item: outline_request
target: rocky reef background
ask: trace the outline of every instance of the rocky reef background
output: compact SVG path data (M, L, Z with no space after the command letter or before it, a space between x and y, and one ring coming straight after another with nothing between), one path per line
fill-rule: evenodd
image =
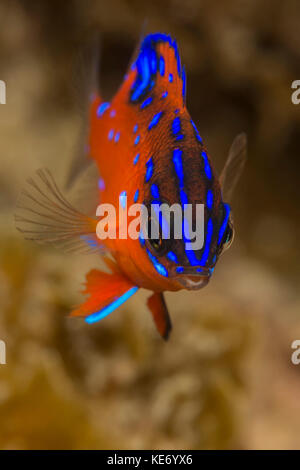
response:
M7 365L0 365L0 449L171 448L206 449L248 448L300 448L299 428L300 410L300 366L291 364L292 340L300 339L299 244L300 107L291 103L291 82L300 78L300 3L296 0L185 1L171 0L144 2L134 0L4 1L0 1L0 78L7 83L7 105L0 105L0 337L7 344ZM158 337L145 306L146 292L140 292L121 309L92 327L79 320L67 318L68 311L80 300L80 286L88 269L100 265L97 257L67 256L48 248L41 248L24 241L15 230L13 216L18 196L25 179L39 167L49 167L57 177L62 179L74 152L81 121L74 94L80 104L81 95L73 65L78 51L94 32L100 31L102 44L101 85L104 96L109 99L118 87L145 20L147 31L162 31L176 36L187 71L187 105L205 141L216 167L220 172L233 137L240 131L246 131L249 139L248 163L233 204L237 237L232 247L220 260L210 285L200 292L182 292L166 296L174 327L170 341L166 344Z

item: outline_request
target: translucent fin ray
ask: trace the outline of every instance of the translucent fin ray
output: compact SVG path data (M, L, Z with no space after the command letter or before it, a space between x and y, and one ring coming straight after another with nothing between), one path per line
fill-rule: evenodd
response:
M27 185L22 191L17 206L17 210L15 216L16 227L23 235L25 239L34 241L40 244L52 244L66 252L77 252L86 253L98 251L103 251L103 247L96 235L96 231L97 219L86 215L74 208L65 197L58 187L50 171L46 169L39 169L34 177L27 179Z

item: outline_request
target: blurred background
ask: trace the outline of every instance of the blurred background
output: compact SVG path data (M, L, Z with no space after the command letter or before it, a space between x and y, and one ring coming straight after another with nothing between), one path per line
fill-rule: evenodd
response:
M0 1L0 78L7 84L7 105L0 105L0 336L7 344L7 364L0 367L0 449L142 449L146 448L225 449L300 448L300 367L291 363L291 341L300 339L299 244L300 107L291 103L291 82L300 78L300 4L298 0L248 0L219 2L210 0L172 0L144 2L138 0ZM96 325L88 326L80 319L67 319L70 308L81 300L80 289L86 272L102 262L94 256L67 255L23 241L15 229L13 216L18 196L26 178L40 167L49 167L58 179L66 170L74 152L81 121L74 93L80 105L81 96L74 65L78 51L95 31L100 31L102 41L101 86L104 97L110 99L119 85L145 20L149 31L160 31L176 36L187 71L187 106L207 146L217 171L221 170L233 137L242 130L248 134L249 146L248 162L233 203L236 232L235 244L220 260L210 283L203 291L171 293L166 296L174 327L169 343L163 342L157 334L145 304L146 292L140 292L124 306Z

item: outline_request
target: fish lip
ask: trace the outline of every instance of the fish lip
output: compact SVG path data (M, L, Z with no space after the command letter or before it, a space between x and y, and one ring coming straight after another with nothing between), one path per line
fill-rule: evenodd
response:
M172 273L174 277L179 284L185 288L189 290L197 290L206 286L209 281L214 269L201 266L192 266L194 267L188 266L189 267L183 266L179 266L172 268Z
M213 268L200 266L175 266L177 267L173 267L171 271L172 271L173 275L177 277L187 275L198 277L210 277L213 271Z

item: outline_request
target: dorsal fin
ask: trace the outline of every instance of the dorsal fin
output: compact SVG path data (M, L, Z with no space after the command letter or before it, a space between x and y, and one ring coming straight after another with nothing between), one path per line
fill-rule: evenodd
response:
M177 43L170 36L160 33L154 33L145 37L141 43L140 49L137 57L131 66L131 71L136 70L136 76L131 88L130 99L131 103L138 103L144 101L150 93L152 89L156 92L160 94L172 95L178 99L179 105L185 105L186 87L185 69L181 64Z

